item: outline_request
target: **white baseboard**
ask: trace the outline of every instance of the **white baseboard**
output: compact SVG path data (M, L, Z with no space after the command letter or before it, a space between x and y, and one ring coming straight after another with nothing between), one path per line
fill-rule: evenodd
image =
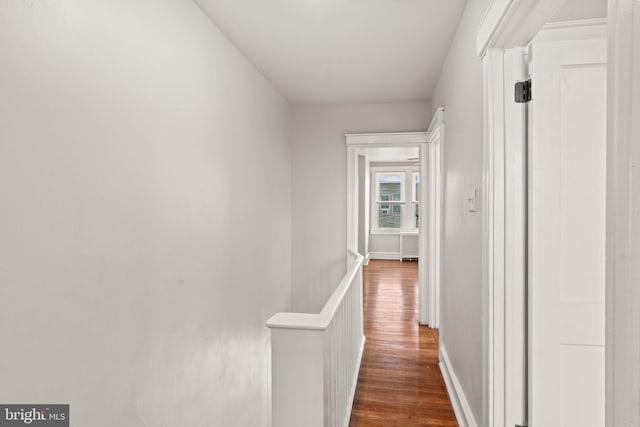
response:
M379 259L396 260L400 260L400 252L371 252L369 253L370 259Z
M362 339L358 357L357 367L354 373L351 384L349 398L349 403L348 408L345 414L345 419L343 423L343 427L348 427L350 422L351 414L359 375L364 349L366 339L363 335Z
M442 344L440 347L440 364L439 364L450 398L458 423L462 427L477 427L478 425L459 381L453 369L445 348Z
M371 258L370 252L369 254L368 252L364 258L363 262L363 266L367 266L368 265Z

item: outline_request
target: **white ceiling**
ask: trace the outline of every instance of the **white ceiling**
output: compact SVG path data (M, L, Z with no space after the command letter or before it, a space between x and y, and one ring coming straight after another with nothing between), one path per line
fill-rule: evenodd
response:
M292 104L334 104L413 101L430 99L466 1L462 0L194 0L231 40L280 91Z

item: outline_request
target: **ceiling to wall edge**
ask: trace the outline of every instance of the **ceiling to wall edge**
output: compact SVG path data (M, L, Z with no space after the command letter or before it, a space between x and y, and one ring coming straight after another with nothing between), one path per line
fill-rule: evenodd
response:
M273 89L290 107L320 107L343 106L398 104L425 103L432 103L432 98L423 96L411 97L410 98L401 96L395 97L381 97L375 100L360 102L299 102L286 95L286 91L282 88L271 78L262 69L254 59L242 48L234 40L207 10L204 0L193 0L194 4L207 19L214 25L216 29L246 60L251 66ZM442 75L442 65L435 81L435 87L439 81ZM456 30L459 23L459 18L456 24Z

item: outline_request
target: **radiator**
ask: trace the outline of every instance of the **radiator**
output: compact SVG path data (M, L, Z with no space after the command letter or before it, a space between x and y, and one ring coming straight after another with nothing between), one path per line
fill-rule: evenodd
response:
M400 260L407 259L418 259L419 255L419 232L401 232L400 235Z

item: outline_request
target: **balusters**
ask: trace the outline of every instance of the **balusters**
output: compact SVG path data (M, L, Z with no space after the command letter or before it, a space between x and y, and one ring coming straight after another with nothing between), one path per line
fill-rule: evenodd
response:
M278 313L266 323L272 330L273 419L279 426L292 427L306 426L321 427L344 427L348 425L355 389L361 354L364 342L362 308L362 255L349 252L347 273L328 301L320 314ZM311 382L303 375L292 375L291 369L294 365L303 373L318 373ZM318 343L311 346L303 345L298 337L303 336L311 343ZM316 398L302 399L301 396L322 396L319 406ZM298 405L289 405L290 399L297 396Z

